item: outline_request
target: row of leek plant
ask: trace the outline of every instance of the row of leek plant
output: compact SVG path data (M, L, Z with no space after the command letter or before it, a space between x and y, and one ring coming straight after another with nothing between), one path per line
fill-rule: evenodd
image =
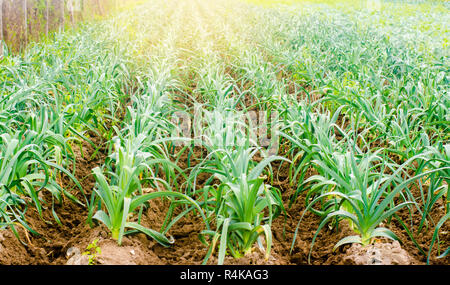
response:
M128 14L120 15L117 20L127 32L123 40L135 43L129 50L136 60L145 62L138 67L138 73L135 77L137 84L121 126L114 128L115 137L109 143L110 155L103 166L94 168L93 172L96 182L89 209L89 223L93 219L102 223L111 231L112 238L121 244L124 235L140 232L145 233L162 245L167 247L175 242L169 231L174 224L184 216L193 211L197 212L203 217L207 230L211 230L201 203L196 201L187 193L183 193L178 180L187 180L186 169L180 169L176 163L186 147L174 155L176 143L185 143L191 140L187 137L178 137L179 130L172 120L180 110L172 91L182 89L175 78L181 72L180 67L187 68L180 59L180 49L176 47L178 39L184 38L179 28L183 9L177 9L161 0L155 6L146 5L144 9L134 10L131 18ZM151 199L164 198L170 201L164 223L160 229L153 229L142 225L142 216ZM183 208L180 214L173 216L177 207ZM154 25L158 18L162 21ZM154 44L148 45L153 38ZM159 54L158 58L152 55Z
M121 244L124 235L139 232L146 234L162 245L167 247L174 243L174 239L169 233L170 229L177 221L190 212L197 211L203 218L208 229L208 222L199 204L189 196L179 191L178 177L187 175L172 160L172 149L176 141L187 141L189 138L175 137L176 127L170 120L176 110L167 91L174 88L175 81L171 80L170 73L166 69L153 72L145 81L139 81L138 89L131 99L131 104L127 108L127 113L121 128L115 128L116 136L112 139L111 144L114 148L104 166L92 169L97 183L92 196L89 212L90 217L104 224L111 232L112 238ZM148 208L149 201L157 198L168 198L170 202L165 221L161 229L157 230L146 227L141 224L141 220L144 209ZM187 208L180 214L173 218L175 207L182 207ZM131 216L137 212L137 220L133 220ZM167 68L164 62L161 68Z
M198 198L204 206L208 218L213 219L215 223L215 229L202 231L201 239L210 248L204 259L205 265L217 247L218 255L218 264L223 264L227 255L239 258L252 252L256 243L265 253L267 259L270 255L272 244L272 221L284 211L280 191L266 182L272 179L271 162L278 160L286 160L285 158L268 154L264 148L258 145L256 134L257 126L251 124L252 120L246 111L237 111L242 95L236 85L235 80L224 74L220 63L213 66L208 62L200 75L200 79L196 91L204 103L197 108L202 110L201 119L194 127L195 142L207 151L207 155L200 162L193 167L190 173L188 185L191 189L192 195ZM205 173L210 176L203 185L197 185L197 179L200 175ZM257 156L261 157L260 162L255 161Z
M382 25L379 18L362 11L353 10L368 21L360 27L360 21L338 9L324 6L315 11L310 8L300 9L300 13L292 13L282 10L260 10L259 15L266 25L258 26L261 45L274 61L279 63L296 82L309 88L299 86L307 102L299 102L295 99L282 99L279 110L284 127L281 135L292 144L289 153L294 162L291 169L292 183L300 182L291 204L302 191L307 193L306 203L309 210L324 217L320 229L330 218L341 217L351 221L352 226L360 236L346 239L338 244L357 241L366 244L377 234L397 238L385 229L375 230L382 220L396 215L396 211L404 207L417 206L420 199L422 206L418 211L422 217L414 234L412 220L409 228L405 228L422 253L429 256L440 227L449 219L448 214L434 222L429 215L439 198L445 201L447 214L449 209L448 170L448 77L444 74L448 66L445 54L445 45L439 46L443 39L441 35L403 25L404 21L385 18L393 23L389 27ZM414 235L419 233L432 222L435 232L427 255L414 239ZM310 166L320 174L304 180ZM410 189L414 183L421 195L414 197ZM392 200L402 195L404 203L394 204ZM407 22L412 25L411 16L406 16ZM423 17L437 16L431 12Z
M8 54L7 48L0 64L0 78L1 82L0 101L0 128L2 133L0 141L0 225L10 227L19 239L16 225L20 225L35 234L39 234L27 224L25 215L26 209L33 205L41 216L43 209L49 206L40 193L45 190L51 193L51 209L56 222L62 224L54 209L55 203L61 203L64 196L84 206L87 201L80 200L61 184L61 174L67 175L74 183L84 196L84 189L74 176L76 165L75 155L72 149L73 144L86 140L90 142L87 131L101 129L108 114L113 116L124 94L123 87L128 77L123 60L119 58L123 51L106 47L114 40L113 36L106 33L100 38L96 26L82 28L77 32L55 35L52 42L44 42L30 46L22 55ZM106 26L99 27L106 31ZM78 48L72 49L75 44Z
M361 243L365 245L372 243L375 237L383 237L398 240L397 236L387 228L380 225L391 221L392 217L400 219L396 213L404 207L408 207L411 213L413 205L422 218L418 231L422 229L423 224L428 222L430 211L438 199L448 195L448 188L444 182L448 178L449 164L446 155L429 146L399 165L388 157L389 152L382 147L375 149L357 142L360 135L355 130L355 121L351 121L347 129L342 129L336 122L343 107L331 116L329 112L312 112L313 107L303 102L282 105L286 108L281 112L284 125L280 135L291 143L290 154L293 158L290 174L292 183L299 182L293 201L302 193L306 193L305 201L306 209L298 223L294 242L304 214L310 211L320 216L322 220L312 242L311 250L320 231L330 220L336 227L340 220L346 220L357 235L344 238L337 243L335 248L347 243ZM420 186L421 197L415 197L411 190L414 183ZM422 253L427 254L416 242L408 227L400 220ZM305 179L306 171L313 167L317 174ZM423 182L429 180L428 193L422 193ZM446 214L437 224L436 233L447 218ZM410 168L414 161L420 166L411 174ZM422 199L423 208L419 207L418 199ZM432 247L438 235L432 238Z

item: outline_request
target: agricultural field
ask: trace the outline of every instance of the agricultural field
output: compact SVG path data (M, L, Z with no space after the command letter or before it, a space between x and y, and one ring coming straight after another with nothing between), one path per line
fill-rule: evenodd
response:
M324 265L355 264L450 265L450 43L450 2L441 1L362 1L155 0L137 1L109 16L89 21L30 45L21 53L11 53L5 46L0 67L0 264L93 264L188 265L211 264L246 265Z

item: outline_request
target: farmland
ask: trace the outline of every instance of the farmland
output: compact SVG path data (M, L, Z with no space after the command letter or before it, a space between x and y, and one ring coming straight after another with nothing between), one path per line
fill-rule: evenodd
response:
M450 234L450 118L449 3L437 1L321 1L156 0L140 1L106 17L89 21L28 46L21 54L5 50L0 66L0 264L267 264L271 265L374 264L449 264Z

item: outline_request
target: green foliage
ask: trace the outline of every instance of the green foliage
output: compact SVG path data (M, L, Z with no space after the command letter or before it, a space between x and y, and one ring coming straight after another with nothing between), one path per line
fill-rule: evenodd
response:
M355 233L337 242L335 248L348 243L370 244L376 236L397 239L391 228L393 218L400 223L419 250L430 260L435 248L440 258L448 254L439 237L440 231L449 218L449 114L448 7L430 2L412 3L354 1L294 1L253 1L270 5L255 5L240 1L204 1L198 6L182 0L160 1L140 2L109 19L87 23L72 31L54 35L43 43L30 45L21 56L11 55L7 49L0 66L0 226L10 226L18 236L15 226L20 225L34 232L24 219L28 207L35 207L40 214L50 204L56 222L61 222L54 209L66 197L88 208L90 225L93 219L105 225L120 245L124 235L143 232L167 247L175 242L170 233L172 226L188 215L200 215L206 228L198 234L208 248L204 263L217 251L220 265L228 254L238 259L259 246L269 258L272 245L272 224L285 210L280 189L276 187L273 166L289 162L288 183L294 190L287 206L292 206L301 197L306 210L300 216L294 240L302 230L303 216L310 212L319 217L320 223L311 245L311 251L320 232L326 225L337 231L341 222L347 222ZM92 170L96 183L89 201L81 184L74 176L77 165L74 143L82 145L83 139L98 151L105 145L108 158ZM168 201L166 217L160 229L150 229L141 223L143 211L150 207L152 198ZM430 246L426 251L414 238L428 230L434 231ZM444 201L446 214L436 222L430 214ZM61 183L62 176L70 177L78 189L66 189ZM186 131L178 123L180 112L189 123ZM88 251L95 263L95 241ZM104 139L102 145L95 145L92 136ZM261 140L264 130L268 135Z

